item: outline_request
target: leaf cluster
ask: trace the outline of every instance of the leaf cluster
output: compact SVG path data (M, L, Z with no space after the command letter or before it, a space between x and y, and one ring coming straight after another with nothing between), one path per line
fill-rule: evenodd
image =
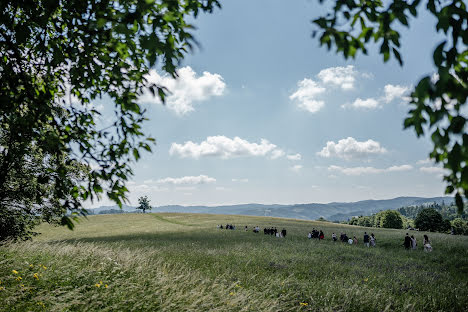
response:
M147 89L164 101L167 90L162 86L151 84L145 78L151 68L156 66L173 76L177 76L176 67L196 43L192 33L194 27L186 21L195 17L201 12L210 12L221 4L216 0L70 0L64 1L34 0L0 1L0 195L1 213L6 212L5 204L30 202L34 206L44 205L44 198L53 199L40 192L34 196L16 194L13 199L9 187L18 171L27 171L26 159L41 156L48 170L32 173L29 185L25 173L22 185L26 187L53 188L54 199L61 207L63 223L72 228L72 221L63 211L84 213L80 202L100 198L103 194L120 205L126 200L127 189L124 184L132 175L131 164L139 159L142 151L150 151L156 140L142 133L142 123L146 120L145 109L138 103L138 97ZM93 106L94 100L108 98L114 105L114 118L106 125L99 125L100 112ZM85 166L85 177L76 183L69 167L77 164ZM47 209L42 209L40 216L46 216Z
M349 0L337 1L333 0L334 5L330 13L313 21L316 28L313 33L314 37L319 36L320 45L325 45L329 50L333 47L346 58L350 57L355 58L358 51L366 55L369 45L377 45L385 63L393 57L403 66L403 59L400 52L400 27L410 27L411 19L416 17L425 5L427 11L437 19L436 32L441 32L446 39L434 49L433 56L436 73L431 76L425 76L419 81L411 94L410 109L404 123L404 128L413 128L417 136L430 135L434 147L429 157L439 163L449 172L444 177L447 195L454 193L459 212L463 212L463 196L468 199L468 152L467 115L463 108L466 104L468 95L468 48L468 14L465 0L428 0L424 2L419 0L408 1L404 0L383 1L379 0Z

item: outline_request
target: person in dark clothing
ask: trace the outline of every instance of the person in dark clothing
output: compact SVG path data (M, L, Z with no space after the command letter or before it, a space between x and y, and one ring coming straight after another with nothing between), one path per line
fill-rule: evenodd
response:
M369 247L369 243L370 239L369 234L368 236L367 232L365 232L364 235L363 241L365 245L365 246Z
M343 235L343 240L342 241L346 243L347 241L348 243L348 239L349 239L347 235L346 234L345 232Z
M319 240L323 240L324 238L324 234L322 230L320 230L319 235Z
M404 244L403 244L405 248L406 249L410 249L412 244L412 241L408 233L407 232L404 240Z
M287 233L285 228L283 228L281 232L282 236L285 237L286 237L286 235Z

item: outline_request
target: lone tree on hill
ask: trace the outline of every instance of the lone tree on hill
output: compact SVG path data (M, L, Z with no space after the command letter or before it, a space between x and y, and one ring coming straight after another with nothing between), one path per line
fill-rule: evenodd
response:
M150 210L153 208L150 206L150 202L147 196L143 196L138 199L139 204L140 205L136 208L143 211L144 214L146 210Z
M379 51L385 63L393 56L403 67L403 58L400 53L400 34L402 27L408 27L420 11L426 11L436 19L435 29L432 30L433 34L442 33L444 37L433 52L433 59L436 70L433 74L424 76L415 86L410 96L410 109L404 123L404 128L412 128L418 137L429 134L433 144L433 149L429 156L437 163L441 164L448 172L444 177L446 184L446 194L454 194L459 213L463 212L463 196L468 199L468 140L466 107L468 95L468 14L465 0L429 0L425 1L415 0L392 0L388 1L376 0L320 0L320 2L330 2L334 5L328 14L313 21L317 28L313 33L314 37L319 36L320 45L325 45L329 50L333 47L346 58L350 57L355 58L359 51L366 55L368 46L381 46ZM435 70L428 67L429 72Z

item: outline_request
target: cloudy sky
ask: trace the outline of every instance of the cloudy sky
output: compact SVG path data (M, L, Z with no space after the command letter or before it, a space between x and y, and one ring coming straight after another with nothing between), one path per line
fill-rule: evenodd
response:
M384 65L375 47L370 47L368 56L359 55L356 60L349 60L319 47L317 39L310 38L313 27L309 21L326 11L315 1L258 0L224 0L222 9L210 15L201 15L194 23L197 27L196 36L202 47L188 56L180 67L177 81L155 70L148 79L170 88L171 93L165 107L148 94L139 99L148 110L148 121L144 130L158 140L153 154L146 154L134 167L135 175L129 186L131 204L136 204L139 196L148 195L153 205L179 204L188 205L205 205L251 203L294 203L348 201L390 198L400 196L438 196L443 194L441 169L426 160L432 146L427 138L417 139L412 130L403 130L402 124L408 109L406 97L409 89L424 75L431 74L434 69L431 58L434 47L440 39L434 36L435 21L424 14L414 21L410 30L402 29L404 68L392 60ZM111 113L111 105L103 103L104 116ZM90 206L98 206L109 202L103 201Z

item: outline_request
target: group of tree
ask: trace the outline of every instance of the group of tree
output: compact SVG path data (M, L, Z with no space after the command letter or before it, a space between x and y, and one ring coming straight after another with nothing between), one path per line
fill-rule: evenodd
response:
M79 0L57 1L44 0L28 1L5 0L0 3L0 238L29 238L33 228L40 221L65 225L72 229L74 217L87 214L82 205L83 201L99 199L104 195L121 206L127 199L126 183L133 174L131 165L139 159L142 151L151 151L155 140L141 131L146 113L137 98L147 90L164 102L167 91L164 86L150 83L146 78L151 68L156 68L176 78L180 62L196 43L193 34L194 26L188 22L202 12L210 13L221 4L216 0ZM418 136L430 135L433 145L430 157L446 169L446 193L455 195L457 207L463 211L463 196L468 198L468 139L464 109L468 95L468 54L467 13L465 0L390 1L372 0L330 0L329 13L314 20L320 44L332 48L345 57L356 57L359 51L366 54L369 47L377 45L386 63L393 55L402 66L404 60L400 53L401 26L408 26L421 11L426 11L437 19L436 31L442 33L444 39L435 49L433 55L436 75L427 75L417 82L411 96L411 108L404 123L405 128L413 128ZM98 125L99 114L92 103L103 96L114 103L114 119L108 125Z
M398 210L385 210L369 216L352 217L346 224L368 227L391 228L395 229L410 228L414 228L423 231L450 233L457 235L468 235L468 221L461 218L455 218L451 220L444 218L441 213L432 207L425 207L420 209L414 219L408 218L400 213Z
M440 203L435 202L428 204L405 206L396 210L404 216L411 219L415 219L420 211L426 208L433 208L441 214L444 219L453 220L457 218L468 219L468 215L466 210L462 213L458 213L458 208L455 203L451 202L447 203L443 201Z
M399 229L403 228L409 224L408 220L404 217L398 212L394 210L385 210L369 216L365 216L353 217L346 223L351 225L355 225L367 227L371 227L390 228Z

